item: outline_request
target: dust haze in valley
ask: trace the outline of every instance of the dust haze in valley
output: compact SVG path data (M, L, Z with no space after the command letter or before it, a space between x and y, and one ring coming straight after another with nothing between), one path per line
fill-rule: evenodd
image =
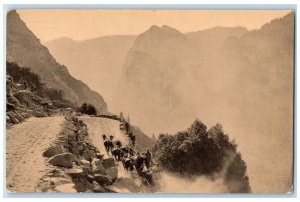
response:
M225 193L228 191L226 186L221 179L212 180L205 177L206 176L196 177L192 180L183 178L176 175L165 172L162 172L160 181L159 181L161 188L159 191L165 193Z

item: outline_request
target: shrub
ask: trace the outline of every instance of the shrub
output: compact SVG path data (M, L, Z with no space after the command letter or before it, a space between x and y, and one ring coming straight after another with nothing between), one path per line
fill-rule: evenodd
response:
M92 105L90 104L83 103L81 107L79 108L79 112L83 113L81 114L96 115L97 113L96 108Z

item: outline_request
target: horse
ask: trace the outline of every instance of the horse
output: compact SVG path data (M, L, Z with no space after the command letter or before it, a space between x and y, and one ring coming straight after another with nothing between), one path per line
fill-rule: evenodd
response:
M122 159L123 166L126 171L128 172L129 171L133 171L134 169L133 160L131 158L127 157L126 157Z
M128 154L129 152L129 147L127 146L123 147L121 149L124 154Z
M121 159L121 149L117 147L114 147L111 151L112 154L117 161L120 161Z
M119 148L123 147L122 146L122 145L121 141L117 140L113 143Z
M108 154L110 151L112 151L113 145L113 143L109 140L105 140L104 143L105 149Z
M139 171L138 174L141 178L144 183L149 186L153 186L154 184L153 178L153 174L151 170L148 169L145 163L144 162L142 166L141 166Z
M133 149L131 148L130 147L128 153L132 156L134 156L135 153Z
M131 133L133 132L129 133L129 137L132 143L133 147L135 146L136 136Z

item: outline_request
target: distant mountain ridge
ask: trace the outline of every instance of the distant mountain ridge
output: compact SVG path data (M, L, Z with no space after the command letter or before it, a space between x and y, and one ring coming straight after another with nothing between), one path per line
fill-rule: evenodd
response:
M179 128L185 128L187 124L197 117L195 108L203 101L196 99L185 99L191 94L187 89L206 94L209 77L204 77L205 74L209 74L212 70L208 67L213 59L217 57L225 42L228 37L238 38L248 31L243 27L233 28L226 28L220 27L187 34L165 25L160 27L154 25L138 36L128 53L123 67L123 71L118 96L120 110L127 110L134 117L140 117L135 119L140 127L144 128L148 128L147 123L151 121L155 127L155 132L163 132L165 128L173 128L172 132L176 132ZM176 121L181 114L185 114L185 121ZM164 116L164 122L156 118L158 114ZM147 114L147 116L140 116L140 114Z
M14 62L21 66L30 67L33 72L38 74L41 78L42 82L46 83L48 87L53 87L64 91L65 98L79 105L85 102L93 104L100 113L107 113L107 105L102 96L89 88L86 84L79 80L75 79L69 74L68 69L64 65L60 65L52 56L46 47L40 44L39 39L29 30L24 22L20 18L17 12L14 10L7 13L7 48L6 53L8 62Z
M59 62L66 65L73 76L84 81L92 88L101 93L109 104L110 109L114 108L114 98L119 79L121 77L122 67L126 54L136 37L137 36L123 35L115 35L111 36L106 36L82 41L78 41L68 38L62 38L50 41L45 43L49 50Z
M187 43L185 50L189 58L199 56L194 52L199 52L200 54L204 54L202 50L207 46L207 43L214 41L215 46L219 46L221 44L220 40L216 42L213 37L209 37L209 41L205 44L201 44L202 35L206 38L217 31L224 39L229 36L239 37L248 30L242 27L227 28L225 27L217 27L200 31L188 33L182 33L175 29L166 25L160 27L155 25L154 25L149 28L152 34L145 36L148 32L143 33L137 36L133 35L118 35L106 36L90 39L78 41L65 37L45 42L44 44L60 63L65 64L68 68L72 75L86 82L90 86L105 97L111 109L117 113L120 109L120 105L118 101L120 97L119 93L124 81L119 81L122 76L126 71L123 67L128 61L127 55L132 54L132 47L135 42L135 53L139 49L137 44L142 44L142 49L148 44L149 46L160 43L152 43L151 37L155 37L156 39L161 38L161 43L165 43L165 39L171 43L178 43L178 41L171 42L171 38L174 37L179 36L180 40L185 41L183 44ZM153 54L159 55L165 54L154 48ZM161 35L160 37L156 37L155 34ZM211 55L208 51L206 56ZM173 53L176 54L175 48ZM144 50L141 50L141 55ZM176 60L179 61L180 57Z

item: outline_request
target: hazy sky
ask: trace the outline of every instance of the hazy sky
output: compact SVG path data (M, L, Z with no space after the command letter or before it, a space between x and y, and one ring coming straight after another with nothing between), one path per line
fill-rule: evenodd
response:
M145 31L152 25L168 25L182 32L186 32L197 31L216 26L224 26L228 27L237 26L243 26L249 29L258 29L264 24L276 18L284 16L290 11L284 10L275 11L269 10L247 10L249 11L219 10L212 11L204 10L129 10L49 10L43 10L19 10L17 11L30 29L34 32L39 39L43 42L62 37L69 37L78 40L83 40L107 35L122 34L139 34Z

